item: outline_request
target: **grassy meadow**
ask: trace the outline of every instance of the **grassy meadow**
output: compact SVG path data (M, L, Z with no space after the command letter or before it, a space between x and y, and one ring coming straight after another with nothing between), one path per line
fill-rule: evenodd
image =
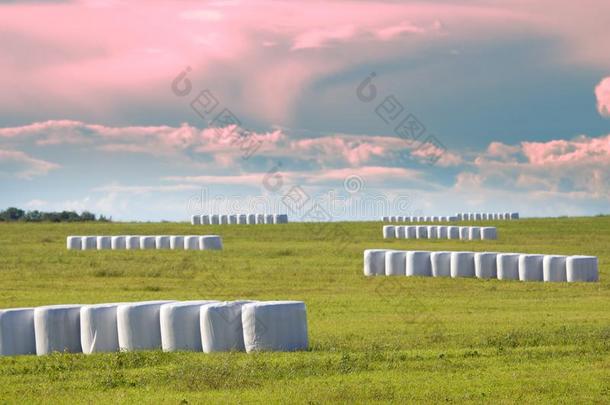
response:
M610 216L601 217L539 219L487 222L498 227L498 241L382 240L380 222L313 224L194 226L184 223L32 223L0 224L0 308L67 303L89 303L163 299L293 299L307 302L310 351L297 353L223 354L143 352L87 355L67 354L0 358L0 403L88 403L92 402L149 403L360 403L371 402L610 403ZM363 249L376 248L458 250L598 255L600 283L529 283L493 280L395 277L365 278L362 274ZM224 244L224 251L67 251L66 235L188 234L221 234Z

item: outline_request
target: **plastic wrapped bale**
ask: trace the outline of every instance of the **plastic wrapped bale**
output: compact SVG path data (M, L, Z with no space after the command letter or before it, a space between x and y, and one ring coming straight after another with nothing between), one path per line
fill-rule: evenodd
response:
M504 215L504 219L506 220L510 220L511 218L511 214L510 212L506 212L502 215Z
M220 302L202 306L200 311L198 324L200 331L202 348L205 353L235 351L245 351L244 336L242 325L242 309L244 305L252 303L254 301L236 301L232 302Z
M286 214L279 214L278 217L279 223L286 224L289 222L288 219L288 215Z
M457 220L461 220L459 221L463 220L463 214L461 213L457 213L456 218L457 216Z
M416 239L417 237L417 232L416 230L417 228L418 227L410 225L412 226L406 226L405 229L405 238L408 239Z
M256 215L254 214L249 214L247 218L247 224L256 224Z
M418 217L414 216L411 216L410 218L410 222L416 222L418 221Z
M398 222L404 222L404 216L398 216L396 217L397 221Z
M242 307L242 320L244 341L246 352L269 351L289 351L308 350L308 331L306 309L304 302L294 301L271 301L269 302L259 302L247 304Z
M451 278L464 277L475 277L474 252L451 252Z
M220 215L220 224L223 225L229 224L229 216L227 215Z
M441 216L440 218L439 216L439 221L442 222L446 222L448 221L448 217L446 216Z
M495 227L482 227L480 231L480 235L482 240L493 240L497 239L497 231Z
M429 226L428 225L427 230L428 239L437 239L438 237L438 227L436 226Z
M518 212L514 212L510 214L510 219L513 220L519 219L519 214Z
M469 230L469 235L468 240L480 240L481 238L481 228L479 227L470 227Z
M505 218L505 214L503 213L498 213L498 220L504 220Z
M384 225L382 230L384 239L391 239L395 238L396 233L395 228L395 226L391 225Z
M406 231L405 226L395 226L395 237L398 239L405 239L406 237Z
M201 300L196 301L188 301L167 303L160 306L159 314L160 322L161 342L163 351L169 352L180 351L202 351L202 339L200 329L200 309L205 305L218 302L219 301Z
M201 250L222 250L223 246L221 237L217 235L204 235L199 237L199 246Z
M199 215L192 215L191 220L191 224L194 225L200 225L201 223L201 219Z
M273 224L274 222L274 215L272 214L266 214L265 217L265 224Z
M383 216L382 218L382 222L389 222L389 216Z
M516 253L497 253L497 278L501 280L519 280L519 260L520 254Z
M439 221L439 217L437 216L432 216L431 219L432 222L437 222Z
M155 245L156 249L160 250L163 249L171 249L170 236L163 235L159 235L155 237Z
M487 252L477 252L474 257L475 267L475 274L477 278L486 279L493 279L497 278L497 253Z
M481 220L487 220L488 218L488 214L486 213L481 213Z
M140 248L143 249L156 249L156 237L154 236L141 236L140 239Z
M96 242L98 251L99 250L107 250L111 249L111 240L110 236L98 236Z
M448 226L447 231L448 235L448 239L450 239L455 240L460 239L460 227L456 226Z
M279 224L283 223L281 221L281 215L277 214L275 214L274 217L274 222L275 224Z
M462 240L469 240L469 228L471 228L466 226L463 226L459 227L459 239Z
M559 255L545 255L543 261L543 280L546 282L567 282L566 261L567 257Z
M259 224L264 224L265 222L265 215L263 214L257 214L256 219L256 223Z
M430 252L431 272L433 277L451 277L451 252L442 251L438 252Z
M368 249L364 251L364 276L370 276L385 275L385 255L388 250L386 249Z
M431 216L425 216L424 219L425 222L431 222L432 218Z
M229 224L238 224L238 216L236 215L229 215Z
M36 354L36 346L34 322L34 308L12 308L10 309L0 309L0 356L8 356L19 355Z
M448 221L451 222L459 221L457 220L459 219L455 216L450 216L449 218L448 216Z
M184 237L182 236L181 236L174 235L170 236L170 249L175 250L183 250L184 248Z
M83 236L81 239L81 249L84 250L97 250L97 237L95 236Z
M388 250L385 254L385 276L406 276L406 251L398 251Z
M140 248L140 236L131 235L127 235L125 241L126 245L126 249L131 250L141 249Z
M422 216L419 216L418 218L418 222L424 222L426 221L426 217Z
M38 307L34 309L34 322L36 346L36 353L39 355L49 354L53 352L64 352L77 353L82 352L80 334L80 311L81 305L53 305L49 306Z
M118 304L103 304L85 305L80 308L80 333L82 352L86 354L105 352L115 352L119 351L118 335L117 328L117 310Z
M215 214L214 214L210 216L210 221L212 225L216 225L220 224L220 219L219 215Z
M396 216L390 216L390 222L396 222Z
M209 225L211 224L211 220L209 215L204 214L200 216L200 221L202 225Z
M519 258L519 280L524 281L543 281L543 261L544 255L534 254L521 254Z
M114 250L122 250L126 249L126 240L125 236L112 236L111 239L111 249Z
M409 223L412 222L413 222L412 219L412 217L406 216L405 217L405 222Z
M427 230L427 226L420 225L416 227L416 238L419 239L427 239L428 237Z
M189 235L184 237L184 249L187 250L200 250L200 244L199 240L200 236L196 235Z
M448 239L448 227L446 226L438 226L437 229L437 233L438 239Z
M475 215L474 219L477 221L483 220L482 219L482 214L480 213L475 213Z
M67 243L67 249L70 250L81 250L82 244L82 238L79 236L68 236L66 241Z
M160 305L174 301L148 301L144 302L139 302L119 304L117 308L117 325L118 339L120 350L124 351L145 350L161 349L160 315Z
M566 277L568 282L595 282L599 280L598 267L598 258L593 256L569 256L566 260Z
M406 258L406 276L422 276L429 277L432 275L430 257L430 252L426 251L407 251Z

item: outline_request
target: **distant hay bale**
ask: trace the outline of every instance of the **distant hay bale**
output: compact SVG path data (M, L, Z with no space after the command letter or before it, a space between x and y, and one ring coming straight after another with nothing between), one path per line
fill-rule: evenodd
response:
M383 226L383 238L386 239L391 239L395 238L395 226L391 225L387 225Z
M155 243L156 249L171 249L170 236L160 235L155 237Z
M67 239L67 249L70 250L81 250L82 243L82 238L79 236L68 236Z
M416 228L416 238L419 239L427 239L428 237L427 230L427 226L419 225Z
M475 277L474 252L452 252L451 257L451 278L464 277Z
M364 251L364 276L370 276L385 275L385 255L388 249L368 249Z
M223 246L221 237L217 235L204 235L199 237L199 245L201 250L222 250Z
M171 236L170 237L170 249L175 250L183 250L184 248L184 236L173 235Z
M200 221L202 225L210 225L211 223L211 219L209 215L205 215L205 214L200 216Z
M114 250L122 250L126 249L126 237L124 236L112 236L111 239L111 249Z
M519 280L524 281L543 281L543 261L544 255L536 254L521 254L519 258Z
M474 257L475 267L475 274L477 278L486 279L497 279L497 253L487 252L477 252Z
M497 238L497 231L495 227L482 227L480 233L482 241L483 240L496 240Z
M566 282L567 278L566 261L567 257L560 255L545 255L543 261L543 280L546 282Z
M479 227L474 226L469 228L469 234L468 239L471 240L480 240L481 238L481 228Z
M200 225L201 223L201 219L199 215L192 215L191 220L191 224L194 225Z
M406 276L406 252L402 251L398 251L388 250L385 254L385 276Z
M436 252L430 252L431 272L433 277L451 277L451 252L441 251Z
M501 280L519 280L519 260L520 254L516 253L497 253L497 278Z
M140 249L156 249L156 238L157 237L148 235L146 236L141 236L140 239Z
M141 249L140 248L140 236L133 235L130 235L126 236L126 249L131 250Z
M598 262L598 258L593 256L569 256L566 260L566 277L568 282L595 282L599 280Z
M428 277L432 276L431 264L430 259L430 252L426 251L407 251L406 260L406 276L421 276Z
M187 250L200 250L200 246L199 235L189 235L184 237L184 249Z

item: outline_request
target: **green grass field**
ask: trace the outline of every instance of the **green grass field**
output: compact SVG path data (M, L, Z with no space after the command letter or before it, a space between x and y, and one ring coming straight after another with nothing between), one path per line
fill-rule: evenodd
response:
M88 303L159 299L293 299L307 302L311 351L298 353L224 354L142 352L92 355L67 354L0 358L0 402L15 403L134 402L157 403L251 403L478 402L511 403L519 402L610 403L610 217L539 219L495 222L500 239L486 242L381 240L381 222L329 224L319 227L309 224L195 227L179 223L0 224L0 308L65 303ZM406 249L491 251L597 255L600 263L600 283L528 283L498 280L364 277L362 271L363 249L379 247ZM194 234L222 234L224 251L67 251L64 238L71 234Z

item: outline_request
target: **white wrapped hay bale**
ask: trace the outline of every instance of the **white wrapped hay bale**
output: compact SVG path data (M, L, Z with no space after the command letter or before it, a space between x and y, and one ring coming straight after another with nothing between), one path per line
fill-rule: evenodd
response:
M161 349L160 315L160 305L174 301L148 301L144 302L139 302L119 304L117 308L117 325L118 339L120 350L124 351L145 350Z
M155 236L151 236L147 235L149 236L141 236L140 239L140 248L143 249L156 249L156 238Z
M0 309L0 356L26 355L36 353L36 346L34 322L34 308L13 308L9 309Z
M432 218L431 216L425 216L424 219L425 222L431 222Z
M285 224L289 222L288 219L288 215L286 214L281 214L279 215L280 223L281 223Z
M479 227L474 226L469 228L469 235L468 239L471 240L480 240L481 238L481 228Z
M458 213L454 216L460 221L463 220L463 215L462 213Z
M455 240L460 239L460 227L456 226L450 226L447 228L448 234L448 239L450 239Z
M217 235L204 235L199 237L199 248L202 250L222 250L223 246L221 237Z
M385 276L406 276L406 251L398 251L388 250L385 254Z
M202 225L209 225L211 224L211 220L210 216L206 214L202 214L200 217L201 226Z
M98 236L96 242L98 251L99 250L107 250L111 249L111 240L110 236Z
M184 249L187 250L200 250L200 242L199 240L200 236L198 235L189 235L184 237Z
M439 221L442 222L446 222L448 221L448 217L446 216L441 216L440 218L439 216Z
M433 277L451 277L451 252L441 251L437 252L430 252L431 272Z
M473 218L477 221L479 221L483 218L482 217L481 213L475 213L475 218Z
M524 281L543 281L543 260L544 256L537 254L521 254L519 258L519 280Z
M67 239L67 249L70 250L81 250L82 244L82 238L79 236L68 236Z
M210 218L210 221L212 225L219 225L220 223L220 216L216 214L212 214Z
M452 216L448 217L448 221L450 222L454 222L459 220L458 219L457 216Z
M242 316L243 332L245 348L248 353L260 351L289 351L308 350L308 334L306 308L304 303L299 301L272 301L270 302L259 302L247 304L242 307Z
M395 226L391 225L387 225L383 226L383 238L386 239L391 239L395 238L396 233L395 228Z
M426 218L427 217L421 216L419 216L418 219L419 222L425 222Z
M274 223L277 224L281 224L282 222L281 215L279 214L275 214L274 217Z
M420 225L416 227L416 238L419 239L428 239L427 226Z
M97 250L97 237L95 236L83 236L81 239L81 249L84 250Z
M227 215L220 215L220 224L223 225L229 224L229 216Z
M487 252L477 252L474 257L475 267L475 274L477 278L486 279L493 279L497 278L497 253Z
M404 222L404 216L397 216L397 222Z
M518 212L514 212L510 214L510 219L513 220L519 219L519 214Z
M486 213L482 213L481 215L481 219L484 220L488 220L488 214Z
M439 217L437 216L432 216L431 221L433 222L437 222L439 221Z
M36 353L39 355L49 354L53 352L63 352L78 353L82 351L80 337L80 305L54 305L48 306L38 307L34 309L34 322L36 345Z
M235 301L233 302L220 302L207 305L201 307L198 326L200 330L202 350L206 353L234 351L245 351L244 336L242 325L242 309L244 305L252 303L254 301Z
M430 277L432 274L430 256L430 252L426 251L407 251L406 260L406 276L419 276Z
M274 224L274 215L272 214L266 214L265 217L265 224Z
M569 256L566 260L566 277L568 282L595 282L599 280L598 265L598 258L594 256Z
M412 226L406 226L405 231L405 238L408 239L416 239L417 237L417 233L416 228L418 227L410 225Z
M229 215L229 224L238 224L238 216L234 214L233 215Z
M188 301L167 303L160 306L159 314L162 350L167 352L182 351L202 351L202 338L200 330L200 309L207 304L215 303L218 301L202 300L196 301Z
M395 226L395 237L398 239L405 239L406 237L406 227L404 226Z
M474 252L451 252L451 278L464 277L475 277Z
M177 235L173 235L171 236L170 237L170 249L175 250L183 250L184 248L184 237L182 236Z
M201 224L201 220L200 215L192 215L191 220L191 224L194 225L199 225Z
M408 223L412 222L412 217L406 216L405 217L405 222L409 222Z
M438 239L448 239L448 227L446 226L438 226L437 229L437 233Z
M256 223L259 224L264 224L265 222L265 215L263 214L257 214L256 219Z
M480 235L482 240L496 240L497 238L497 231L495 227L482 227L480 230Z
M546 282L566 282L567 280L566 261L567 257L560 255L545 255L543 261L543 280Z
M247 218L247 223L253 225L251 224L256 224L256 215L254 214L249 214Z
M126 245L126 249L131 250L141 249L140 248L140 236L131 235L127 235L125 241Z
M427 230L428 239L438 239L438 227L436 226L429 226L428 225Z
M469 231L470 227L466 226L460 226L459 229L459 239L462 240L469 240Z
M155 243L156 249L171 249L170 236L163 235L159 235L155 237Z
M497 265L497 278L501 280L519 280L519 260L520 254L516 253L498 253L496 265Z
M82 352L86 354L105 352L115 352L119 351L118 335L117 328L117 310L118 304L101 304L85 305L80 308L80 333Z
M385 275L385 255L388 250L386 249L368 249L364 251L364 275L367 276Z
M396 216L390 216L390 222L396 222Z
M505 212L503 215L505 220L510 220L511 218L511 213L509 212Z
M389 222L389 216L383 216L382 218L382 222Z
M122 250L126 249L126 237L124 236L112 236L111 239L111 249L114 250Z

